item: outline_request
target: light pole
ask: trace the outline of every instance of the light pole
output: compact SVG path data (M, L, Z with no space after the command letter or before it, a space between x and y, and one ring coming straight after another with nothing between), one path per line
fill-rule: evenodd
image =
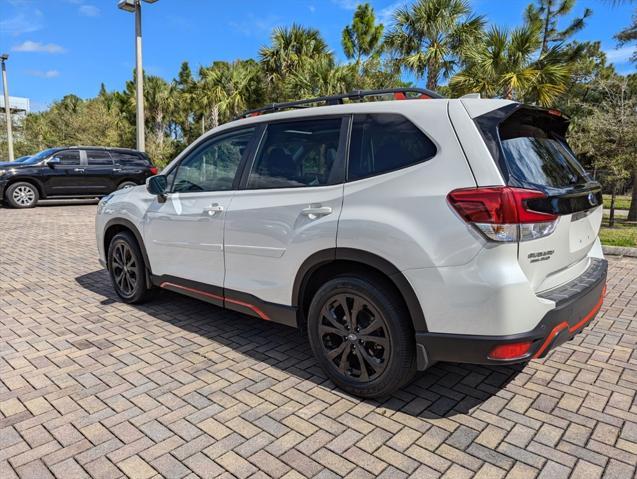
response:
M118 0L118 7L122 10L135 13L135 35L136 57L136 126L137 150L145 152L145 131L144 108L143 83L142 50L142 30L141 7L141 0ZM158 0L143 0L148 3L154 3Z
M2 68L2 76L4 95L5 114L7 129L7 136L9 159L10 162L14 161L13 138L12 131L12 127L10 107L9 100L8 85L5 62L9 59L9 55L5 53L0 56L0 60Z

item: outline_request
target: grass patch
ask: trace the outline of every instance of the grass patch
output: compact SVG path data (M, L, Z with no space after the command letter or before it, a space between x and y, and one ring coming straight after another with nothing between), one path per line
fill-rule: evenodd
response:
M637 247L637 226L616 224L616 226L612 228L602 225L599 236L603 245L629 247Z
M627 195L617 195L615 201L615 209L623 209L628 210L630 207L631 197ZM603 199L604 207L606 210L610 208L611 199L611 195L603 195Z

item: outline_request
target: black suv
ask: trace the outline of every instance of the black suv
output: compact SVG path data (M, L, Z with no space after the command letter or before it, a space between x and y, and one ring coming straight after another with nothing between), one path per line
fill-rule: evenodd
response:
M15 208L25 208L34 207L39 199L95 197L108 194L117 189L143 184L147 177L157 174L157 169L146 154L133 149L94 147L66 147L47 149L20 163L0 163L0 198Z

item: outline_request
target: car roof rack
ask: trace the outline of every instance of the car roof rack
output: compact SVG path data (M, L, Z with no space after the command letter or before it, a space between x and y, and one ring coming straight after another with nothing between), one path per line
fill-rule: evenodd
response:
M376 90L356 90L348 93L280 103L275 103L259 108L245 111L234 120L258 116L263 114L292 109L307 108L311 106L320 106L344 104L344 100L359 101L369 97L392 95L394 100L417 99L440 99L444 97L438 93L431 90L420 88L405 87L405 88L380 89Z

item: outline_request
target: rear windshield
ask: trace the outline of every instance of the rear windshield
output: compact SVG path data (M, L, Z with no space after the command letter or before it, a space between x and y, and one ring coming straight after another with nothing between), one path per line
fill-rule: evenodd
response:
M547 112L521 109L514 113L499 126L500 141L510 175L521 182L550 187L561 188L586 183L589 179L586 173L575 157L563 136L568 125L565 119L550 116Z

